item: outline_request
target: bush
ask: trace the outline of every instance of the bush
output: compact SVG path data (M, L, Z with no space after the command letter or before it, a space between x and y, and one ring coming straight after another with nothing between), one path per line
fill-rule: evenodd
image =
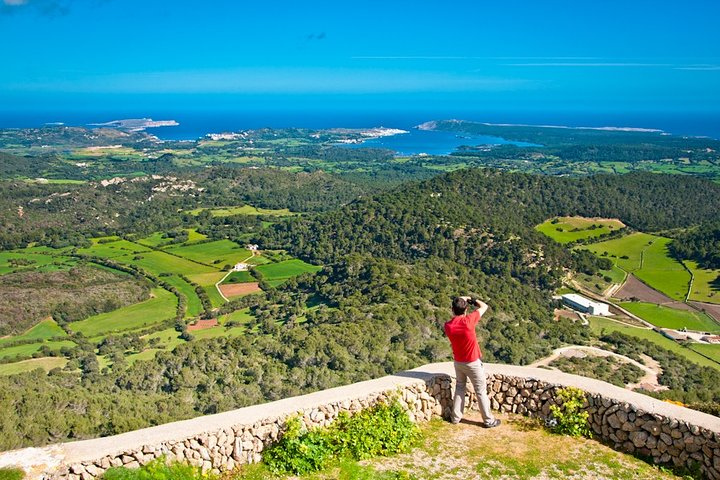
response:
M301 475L325 469L333 462L339 459L348 459L359 460L409 451L420 438L419 429L409 418L406 412L397 401L391 404L380 403L353 416L341 413L338 419L329 427L305 431L299 418L288 420L287 429L281 440L266 451L264 455L264 461L272 473Z
M26 476L22 470L14 468L0 468L0 480L21 480Z
M560 404L550 406L551 415L548 420L547 424L551 431L555 433L567 435L574 437L591 437L591 431L588 421L589 413L583 410L585 399L585 393L580 389L573 387L567 387L558 390L556 397Z
M131 469L124 467L114 467L107 470L103 477L103 480L191 480L204 479L211 480L216 477L206 474L202 474L201 469L184 463L178 463L166 464L165 458L159 458L138 469Z

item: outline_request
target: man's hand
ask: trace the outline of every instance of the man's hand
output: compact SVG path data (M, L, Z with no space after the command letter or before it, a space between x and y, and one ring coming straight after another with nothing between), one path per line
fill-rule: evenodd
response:
M488 309L488 305L482 301L478 299L476 299L475 304L478 308L479 314L482 317Z

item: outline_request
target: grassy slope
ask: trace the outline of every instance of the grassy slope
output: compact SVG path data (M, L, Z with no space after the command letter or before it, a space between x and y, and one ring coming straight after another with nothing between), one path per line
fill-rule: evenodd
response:
M557 223L552 223L555 219L550 219L541 224L536 227L537 230L560 243L567 243L581 239L591 238L600 236L622 228L623 224L618 220L608 219L596 220L580 217L559 217ZM595 224L598 228L590 229Z
M704 366L708 366L720 371L720 365L675 342L652 330L622 325L617 322L604 318L594 317L590 317L590 327L595 333L600 334L603 329L607 332L616 331L638 338L649 340L666 349L674 352L686 358L691 361Z
M89 337L97 335L136 329L161 322L174 317L177 303L177 299L172 293L160 288L156 288L152 290L154 297L143 302L115 310L111 312L97 315L81 321L70 323L69 328L75 332L80 332Z
M248 205L240 207L226 207L211 209L209 209L210 213L215 217L238 215L275 215L280 216L293 215L288 209L274 210L270 209L258 208ZM200 208L187 212L193 215L199 215L204 210L209 210Z
M185 296L187 303L186 313L185 318L197 317L203 311L202 304L193 286L184 281L183 279L175 275L163 277L164 280L176 288Z
M720 326L711 318L707 315L703 313L692 311L679 310L650 303L642 302L628 302L619 304L625 309L658 327L677 329L686 328L690 330L713 332L720 332Z
M706 356L711 358L720 363L720 344L692 344L691 348L696 351Z
M107 258L113 258L125 255L151 251L146 247L126 240L117 240L110 243L99 243L99 239L92 239L93 244L90 248L79 249L77 253Z
M135 254L117 258L114 260L124 263L136 265L156 275L163 273L169 273L190 275L215 272L214 268L193 262L159 251L146 252L139 255L139 260Z

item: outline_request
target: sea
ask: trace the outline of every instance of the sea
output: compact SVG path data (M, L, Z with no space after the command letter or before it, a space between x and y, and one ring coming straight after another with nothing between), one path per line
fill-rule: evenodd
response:
M402 129L410 133L366 141L361 146L391 149L402 155L427 153L431 155L448 154L461 145L510 144L528 145L497 137L458 135L453 133L424 131L412 128L426 121L452 118L481 122L505 124L550 125L574 127L625 127L658 129L675 135L688 136L703 136L720 139L720 112L551 112L494 111L490 112L447 111L403 112L394 111L374 112L366 111L320 112L196 111L148 110L146 111L48 112L0 112L0 128L29 128L52 124L78 126L130 118L151 118L155 120L176 120L180 125L172 127L148 128L147 132L167 141L194 140L211 133L228 132L262 128L361 128L382 127Z

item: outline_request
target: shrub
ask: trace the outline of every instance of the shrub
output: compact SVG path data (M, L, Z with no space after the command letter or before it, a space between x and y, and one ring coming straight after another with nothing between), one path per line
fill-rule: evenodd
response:
M14 468L0 468L0 480L21 480L26 476L22 470Z
M341 413L338 419L329 427L305 431L299 418L294 418L287 422L287 430L280 441L265 451L264 460L270 471L279 474L290 474L301 475L322 470L338 459L348 459L359 460L409 451L420 438L419 429L409 418L406 412L397 401L391 404L380 403L353 416Z
M588 437L592 436L588 421L589 413L583 410L585 399L585 393L580 389L573 387L567 387L558 390L556 397L560 404L550 406L551 415L547 423L550 430L556 433L577 437L583 436Z
M204 479L211 480L215 478L214 476L202 473L200 468L183 463L178 462L167 464L164 458L159 458L138 469L131 469L124 467L114 467L107 470L103 477L103 480L191 480Z

